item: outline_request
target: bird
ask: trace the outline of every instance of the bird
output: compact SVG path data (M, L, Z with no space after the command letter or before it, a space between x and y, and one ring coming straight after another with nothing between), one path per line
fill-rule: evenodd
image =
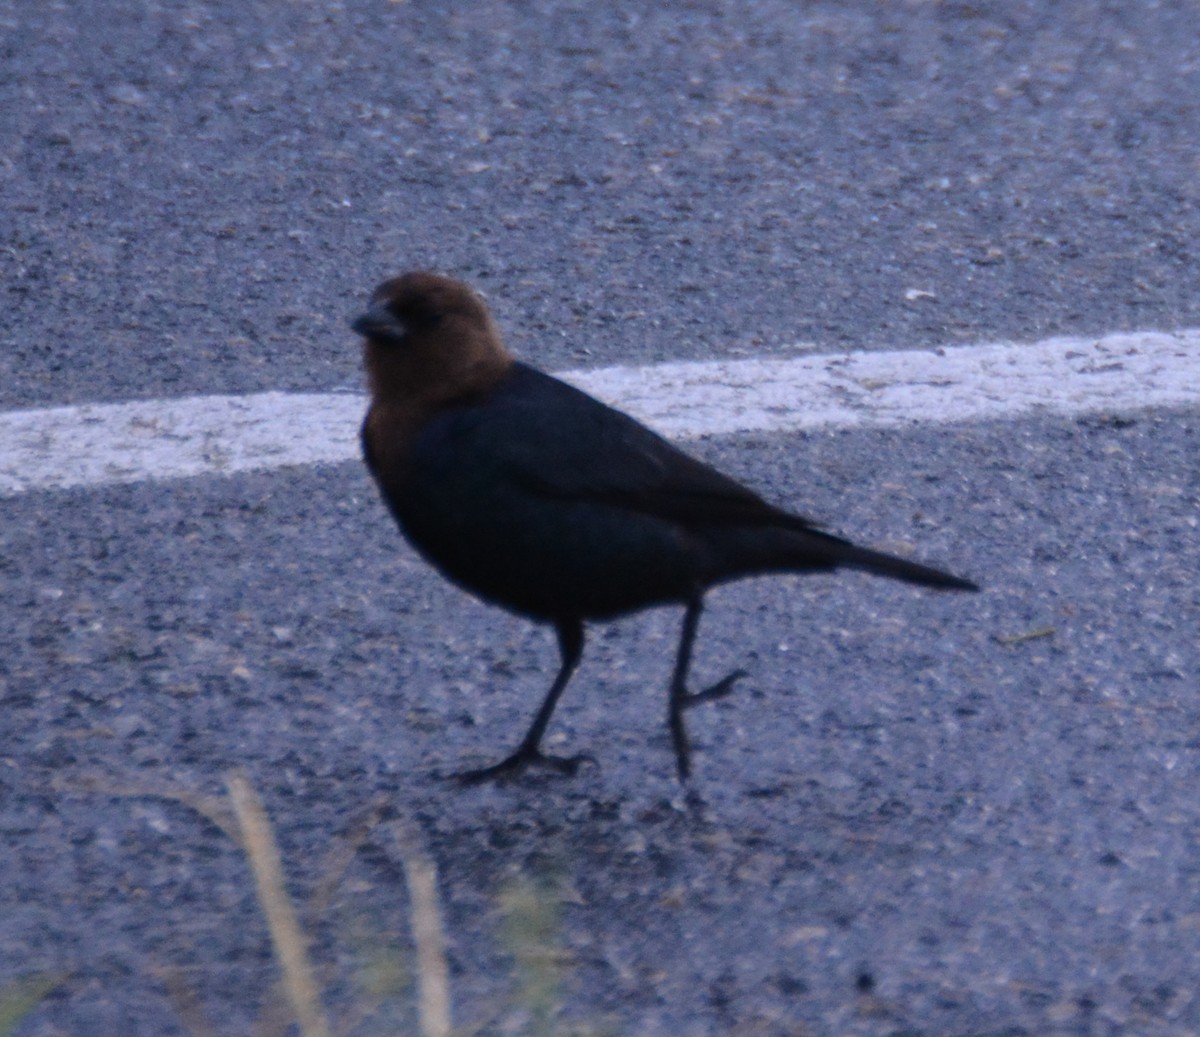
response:
M769 503L749 488L689 455L635 419L513 356L483 297L461 280L428 271L412 271L381 282L351 326L362 338L369 404L361 429L363 458L400 530L417 552L448 580L486 602L555 629L560 667L521 743L500 762L456 775L467 784L512 777L535 765L571 773L588 756L558 757L542 753L540 741L584 651L586 625L665 604L683 606L683 620L668 691L667 719L679 781L688 782L692 755L684 715L691 707L727 696L746 672L738 668L702 691L689 691L688 676L706 592L716 585L754 575L856 569L931 588L975 592L977 584L945 571L855 544L818 527L814 521Z

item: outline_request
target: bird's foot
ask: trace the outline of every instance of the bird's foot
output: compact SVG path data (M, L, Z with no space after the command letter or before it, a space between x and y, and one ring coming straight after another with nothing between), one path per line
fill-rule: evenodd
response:
M699 692L688 694L683 697L682 704L686 708L702 703L717 700L725 697L730 694L736 681L748 675L747 671L739 669L732 672L712 686Z
M557 771L568 776L575 774L581 764L585 762L596 763L595 759L587 754L581 754L569 757L559 757L543 754L539 750L522 748L498 763L490 766L458 773L452 776L454 780L463 785L475 785L490 781L502 781L514 779L530 767L538 767Z
M678 777L686 785L690 775L690 743L683 721L683 711L698 704L718 700L730 694L736 682L747 675L747 671L739 669L732 672L716 683L700 692L679 694L673 690L669 724L676 756Z

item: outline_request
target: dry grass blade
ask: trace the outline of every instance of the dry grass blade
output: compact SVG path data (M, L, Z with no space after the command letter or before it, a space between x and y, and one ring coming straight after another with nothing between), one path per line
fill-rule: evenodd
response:
M300 928L294 908L285 891L280 854L263 805L250 783L243 775L235 773L226 777L229 795L241 832L243 845L254 873L258 895L283 973L284 984L303 1037L331 1037L332 1031L322 1008L312 968L308 958L305 938Z
M186 788L162 784L157 785L130 783L115 783L97 776L87 776L64 781L55 781L51 786L57 790L72 794L85 793L132 799L156 799L180 803L204 817L218 827L233 841L240 844L240 834L236 820L227 803L221 797L205 795Z
M438 897L436 865L421 846L417 837L410 828L397 823L391 827L405 873L412 911L411 927L417 953L418 1009L422 1034L426 1037L449 1037L452 1027L445 931Z
M186 1031L193 1037L217 1037L217 1032L204 1009L198 993L188 981L182 969L172 966L165 966L154 971L163 984L169 999Z
M319 874L319 878L305 908L306 921L314 922L324 918L327 913L339 885L360 850L389 808L390 798L382 795L374 799L347 828L343 837L333 841Z

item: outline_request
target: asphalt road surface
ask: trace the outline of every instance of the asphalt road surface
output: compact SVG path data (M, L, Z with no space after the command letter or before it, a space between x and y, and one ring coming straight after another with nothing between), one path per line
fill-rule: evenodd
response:
M713 593L697 647L696 678L748 669L736 696L688 715L697 755L691 796L677 784L663 719L678 610L661 610L596 629L546 746L596 758L578 773L464 791L439 775L500 758L522 733L556 663L551 635L454 591L403 546L359 463L16 494L0 503L0 1009L29 995L16 1034L159 1035L269 1033L277 966L244 854L212 816L232 769L249 775L272 817L330 1013L356 1035L416 1032L410 906L392 815L403 818L437 864L456 1024L498 1033L973 1036L1200 1034L1200 545L1200 421L1194 407L708 438L689 447L778 501L863 542L915 555L981 581L981 596L939 595L854 574L750 581ZM517 353L546 369L946 345L1200 327L1200 8L1182 3L698 3L689 5L332 3L45 3L0 2L0 409L225 393L360 388L357 343L346 325L377 280L407 267L434 267L482 287Z

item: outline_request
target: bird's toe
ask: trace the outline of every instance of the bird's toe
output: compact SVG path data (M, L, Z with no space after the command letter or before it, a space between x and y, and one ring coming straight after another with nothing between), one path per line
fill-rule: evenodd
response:
M686 708L702 703L720 699L730 694L733 690L735 683L742 678L748 675L747 671L739 669L732 672L716 683L701 691L687 695L683 701Z
M491 781L504 781L516 778L532 767L556 771L569 776L575 774L583 763L595 764L596 760L588 754L580 754L568 757L561 757L544 754L537 750L519 750L510 756L496 764L487 767L469 770L452 775L453 780L463 785L476 785Z

